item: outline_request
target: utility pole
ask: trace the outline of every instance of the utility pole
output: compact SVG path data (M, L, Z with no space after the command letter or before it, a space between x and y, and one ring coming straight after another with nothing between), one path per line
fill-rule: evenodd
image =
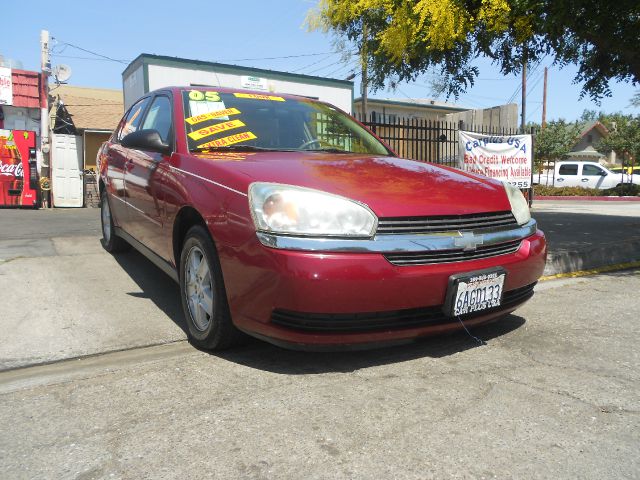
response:
M521 126L520 130L523 135L525 133L526 121L526 93L527 61L527 57L526 52L523 55L522 78L522 86L521 90L522 92L521 103L522 101L521 108Z
M546 115L547 93L547 83L548 69L549 68L545 67L544 72L544 79L543 94L542 117L541 129L544 129L546 126Z
M40 173L41 177L50 177L50 152L48 98L49 94L48 83L48 77L51 72L50 53L49 42L50 44L49 32L46 30L42 30L40 35L41 57L41 75L40 104L41 110L40 133L40 147L42 158L40 168ZM49 206L48 197L45 206ZM48 192L43 195L49 196Z
M368 84L368 65L367 42L368 32L366 24L363 24L362 37L363 35L360 56L362 66L361 85L362 111L363 119L366 123L367 119L367 106Z

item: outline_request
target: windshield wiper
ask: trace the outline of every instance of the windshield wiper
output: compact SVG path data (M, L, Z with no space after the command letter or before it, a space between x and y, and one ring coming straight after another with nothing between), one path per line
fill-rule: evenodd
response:
M336 148L321 148L319 149L305 149L300 151L311 152L323 152L332 153L347 154L351 154L356 152L353 152Z

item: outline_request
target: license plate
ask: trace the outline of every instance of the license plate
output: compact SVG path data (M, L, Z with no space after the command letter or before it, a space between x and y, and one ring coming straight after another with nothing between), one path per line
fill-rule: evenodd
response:
M485 270L450 276L447 295L444 310L447 315L452 316L459 316L494 308L501 306L506 271L501 268L494 268Z

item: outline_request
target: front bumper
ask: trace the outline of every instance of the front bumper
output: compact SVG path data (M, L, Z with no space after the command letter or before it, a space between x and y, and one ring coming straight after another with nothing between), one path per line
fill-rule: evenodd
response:
M236 326L247 333L283 346L318 349L349 346L355 348L365 345L402 342L425 336L461 329L459 321L433 322L413 326L400 323L387 325L383 328L363 328L356 330L309 330L275 321L278 312L292 312L302 315L356 315L417 309L437 309L444 304L450 275L500 266L507 271L504 292L515 291L536 283L544 269L547 251L544 235L540 230L523 239L515 252L499 256L449 263L409 266L395 266L381 253L319 252L299 251L265 247L256 238L241 247L219 249L231 315ZM464 319L466 325L473 325L490 321L511 312L530 297L526 296L499 309Z

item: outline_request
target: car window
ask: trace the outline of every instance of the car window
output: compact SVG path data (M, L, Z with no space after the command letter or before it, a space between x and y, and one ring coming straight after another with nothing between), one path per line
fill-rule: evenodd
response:
M149 109L142 126L141 129L154 129L158 131L164 144L169 144L171 139L172 125L171 105L169 97L164 96L156 96Z
M142 119L143 112L151 99L147 97L140 100L131 108L126 116L124 123L118 135L118 140L121 140L125 136L138 130L138 127Z
M183 91L183 101L189 150L248 148L285 151L330 151L334 153L364 153L388 156L393 154L381 142L353 119L330 105L304 98L287 98L274 94L258 94L241 91L228 93L202 89Z
M578 169L578 165L576 164L566 164L560 166L559 173L561 175L577 175Z
M603 170L597 166L585 164L583 167L583 175L588 176L599 176L602 174Z

